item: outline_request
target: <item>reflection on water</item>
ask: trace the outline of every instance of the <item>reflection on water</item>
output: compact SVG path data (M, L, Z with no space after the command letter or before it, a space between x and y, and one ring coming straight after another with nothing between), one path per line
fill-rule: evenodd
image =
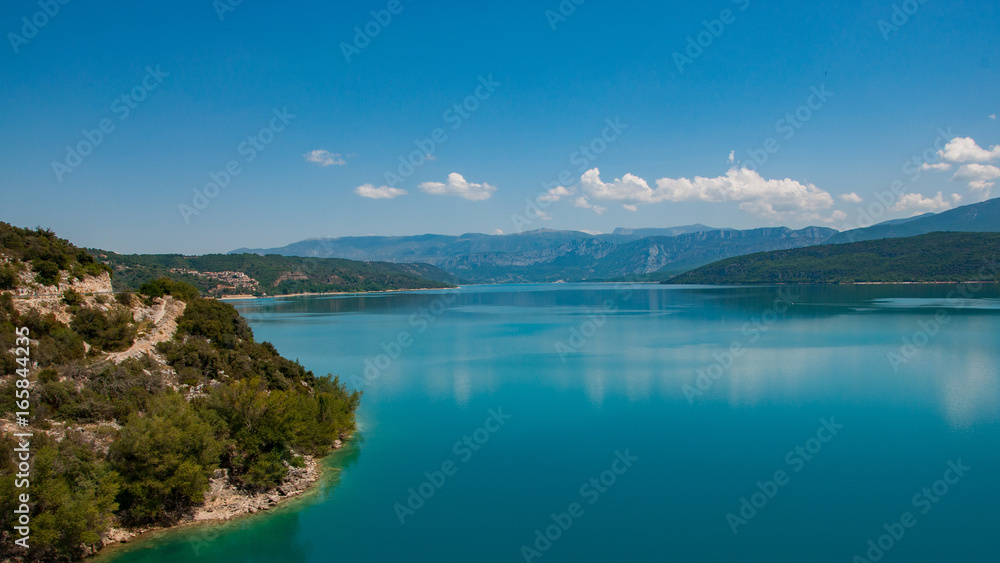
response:
M955 297L953 285L901 285L726 287L675 287L655 285L568 284L536 286L474 286L462 289L455 300L423 330L413 322L413 314L427 309L444 292L432 291L372 295L258 300L237 303L242 313L262 324L373 325L383 337L356 341L365 358L375 360L382 351L377 343L390 343L405 331L426 361L428 394L451 397L459 405L468 405L470 396L496 387L489 364L497 357L533 357L532 367L545 366L542 380L558 387L581 381L590 402L600 406L607 393L617 393L639 402L652 395L675 398L703 372L720 363L724 373L702 397L748 407L778 396L803 401L824 394L827 388L814 380L833 366L841 383L876 374L892 375L892 363L883 357L905 346L903 339L921 331L920 321L943 309L950 322L897 373L889 393L916 380L935 381L940 412L954 425L968 425L998 413L997 356L981 338L963 339L962 334L996 331L996 311L1000 310L1000 287L984 285L970 298ZM558 344L570 342L574 323L603 308L610 298L615 306L598 332L555 364L550 357ZM413 383L402 370L412 368L412 353L369 380L360 377L364 387L379 394L407 393ZM738 342L746 351L730 365L716 356ZM342 375L364 376L364 361L346 366ZM774 315L783 291L793 305Z
M933 402L951 425L966 426L997 416L1000 400L996 344L1000 288L985 285L971 298L955 298L953 285L910 285L702 287L570 284L557 286L475 286L462 289L455 300L423 330L412 322L413 313L427 309L442 292L434 291L353 297L323 297L240 302L240 310L266 326L278 324L363 325L364 338L355 340L361 355L340 363L343 375L363 375L366 359L374 361L382 351L378 343L391 343L404 331L413 339L412 349L372 379L359 378L371 398L410 393L417 381L425 381L424 392L437 397L449 396L459 406L467 406L471 396L495 390L494 362L525 364L517 375L560 389L581 386L591 404L599 407L610 393L641 402L652 396L672 399L685 398L684 385L698 389L699 374L719 375L697 400L722 401L733 406L752 406L780 398L791 401L818 400L834 387L858 389L860 401L874 396L892 400ZM899 351L940 311L948 322L896 370L888 356ZM588 337L579 333L588 316L601 311L609 300L615 303L604 324ZM739 357L720 359L736 343L744 350ZM425 378L411 377L416 370L426 374ZM937 390L932 394L920 393L930 386Z
M970 427L979 420L995 419L1000 409L1000 362L995 347L993 350L973 349L966 350L966 355L961 358L955 358L956 363L945 369L941 394L949 422L960 427Z
M315 372L336 374L365 393L358 416L365 434L334 461L344 468L319 494L286 511L234 523L215 532L193 531L167 535L121 557L120 563L163 561L519 561L519 548L549 516L579 497L579 484L607 467L608 455L627 447L642 460L572 527L543 561L730 561L770 563L849 561L881 525L908 509L913 493L939 475L946 460L961 457L975 470L894 551L896 561L991 561L1000 550L995 507L1000 501L1000 287L986 285L971 298L950 299L951 285L847 286L676 287L653 285L560 284L541 286L483 286L444 291L243 301L236 305L251 321L256 334ZM784 465L784 454L815 433L819 419L834 416L846 429L738 535L732 534L723 516ZM488 409L502 407L512 418L402 526L392 508L453 455L454 443L480 427Z

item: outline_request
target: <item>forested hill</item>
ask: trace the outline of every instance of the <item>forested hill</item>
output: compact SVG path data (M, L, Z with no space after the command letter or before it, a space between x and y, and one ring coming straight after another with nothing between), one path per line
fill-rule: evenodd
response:
M1000 233L932 233L913 237L875 240L846 244L827 245L753 254L722 260L677 276L663 283L678 284L739 284L808 283L996 281L1000 273Z
M111 269L107 266L99 263L86 251L56 236L52 231L44 229L22 229L0 221L0 291L15 288L20 282L20 277L30 277L33 282L44 286L56 284L62 275L71 280L79 280L86 276L96 276Z
M273 255L241 254L213 254L200 256L164 255L124 255L98 250L90 250L97 260L111 267L114 272L113 283L116 291L134 291L144 283L162 276L186 282L198 288L203 294L217 296L241 294L261 296L300 293L353 292L452 287L457 278L432 265L377 262L362 262L344 259L294 257Z
M72 561L91 554L123 533L195 519L195 512L216 513L218 497L235 498L236 504L295 494L316 464L311 460L336 448L355 428L355 413L362 396L331 376L319 376L281 355L271 343L257 341L245 319L229 303L202 297L192 285L162 277L143 284L136 293L112 293L107 268L86 252L46 230L20 229L0 222L0 561ZM21 503L28 505L30 546L15 545L18 510ZM19 482L16 448L25 448L30 441L30 488ZM31 494L28 502L20 500L20 494Z
M930 214L903 220L888 221L874 226L841 232L831 237L825 244L836 244L888 238L910 237L935 232L1000 232L1000 197L982 202L963 206L937 214Z

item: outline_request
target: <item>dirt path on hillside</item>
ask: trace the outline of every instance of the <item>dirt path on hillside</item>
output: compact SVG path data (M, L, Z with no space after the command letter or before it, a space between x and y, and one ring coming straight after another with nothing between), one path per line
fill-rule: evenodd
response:
M153 326L137 338L131 347L126 351L107 354L107 359L113 363L118 364L129 358L137 358L146 353L159 358L156 348L156 344L167 341L172 338L177 328L177 320L184 313L186 303L166 295L162 300L153 307L144 311L139 321L150 321Z

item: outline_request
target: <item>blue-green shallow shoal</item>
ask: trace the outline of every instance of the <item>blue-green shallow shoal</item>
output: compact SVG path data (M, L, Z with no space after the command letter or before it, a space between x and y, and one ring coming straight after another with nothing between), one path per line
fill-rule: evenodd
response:
M947 298L954 286L844 286L727 288L562 284L539 286L485 286L446 291L237 302L258 335L318 374L335 373L364 390L358 441L328 462L341 468L317 495L287 508L217 528L196 528L163 534L114 554L114 563L175 561L236 562L416 561L443 562L503 561L854 562L908 511L916 522L898 538L882 538L882 562L995 562L1000 545L1000 292L992 285ZM400 509L420 486L430 497L411 513ZM970 467L959 476L952 469L947 493L936 495L950 462ZM573 502L581 504L566 530L554 528L552 514L561 522ZM777 472L784 472L783 484L771 486ZM751 515L741 499L758 503ZM478 451L460 443L467 434Z

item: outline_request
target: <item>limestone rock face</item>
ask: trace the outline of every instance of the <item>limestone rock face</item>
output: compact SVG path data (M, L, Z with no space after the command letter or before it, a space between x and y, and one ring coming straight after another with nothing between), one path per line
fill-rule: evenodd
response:
M81 280L69 280L68 274L62 272L62 279L57 286L43 286L34 282L35 273L23 270L19 275L19 284L15 294L19 296L36 296L51 295L60 297L65 290L72 289L79 293L111 294L113 292L110 273L104 272L97 276L87 276Z
M81 280L69 280L67 275L64 271L62 281L56 286L42 286L34 282L34 273L23 271L19 273L20 279L17 289L11 293L15 296L14 305L20 314L25 314L31 309L35 309L44 314L53 313L59 322L69 323L71 316L67 308L62 302L63 293L67 290L73 290L82 295L87 306L100 306L96 301L96 296L104 295L110 298L113 292L110 273L103 272L98 276L88 276Z

